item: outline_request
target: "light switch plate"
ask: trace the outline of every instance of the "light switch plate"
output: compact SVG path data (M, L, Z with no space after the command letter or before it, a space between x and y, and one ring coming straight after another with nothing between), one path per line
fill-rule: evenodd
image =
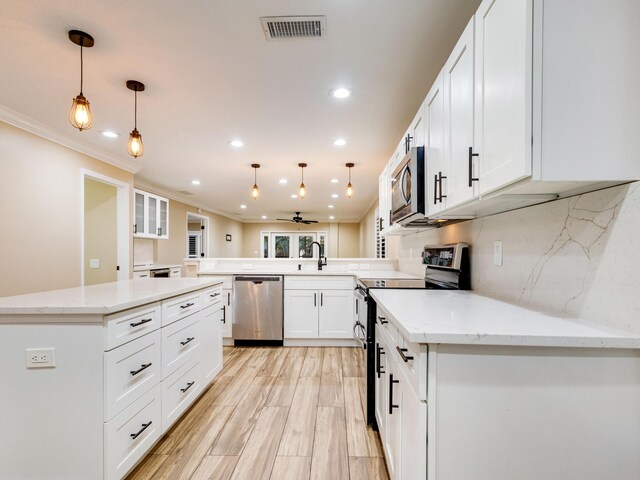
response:
M55 348L42 348L38 349L26 349L26 366L28 369L41 368L48 368L55 367Z
M93 269L99 269L100 267L100 260L98 259L90 259L90 268Z
M503 242L501 241L494 241L494 265L497 266L502 266L503 264Z

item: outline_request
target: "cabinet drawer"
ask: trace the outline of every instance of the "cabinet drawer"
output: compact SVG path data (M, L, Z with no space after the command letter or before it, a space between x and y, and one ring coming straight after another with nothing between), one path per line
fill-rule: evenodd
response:
M160 381L161 367L161 338L160 329L132 341L104 354L105 401L104 405L105 421L109 420L147 392Z
M170 427L197 398L202 390L203 384L201 369L201 365L195 357L176 371L169 377L162 382L162 433L166 432Z
M203 291L202 295L203 301L202 299L203 307L214 305L222 304L223 298L223 293L222 284L212 287L207 289Z
M105 338L105 350L110 350L153 331L160 327L161 311L160 302L151 305L147 305L139 308L128 310L104 317L106 321Z
M123 478L126 474L148 451L160 437L162 420L161 411L161 389L159 384L140 398L104 426L105 462L105 479L110 480L118 480Z
M172 324L162 329L162 378L164 379L190 360L199 354L200 339L200 321L201 313L198 312Z
M325 290L340 289L353 290L354 286L354 282L353 277L349 275L341 276L323 276L319 275L311 276L304 276L290 275L285 277L284 289L302 289Z
M150 271L146 270L148 271L141 271L133 272L133 278L150 278Z
M193 292L188 294L173 298L162 302L162 326L168 325L197 311L202 308L202 292Z
M388 318L388 314L378 305L376 315L376 324L380 326L381 332L385 335L387 343L391 344L397 341L398 337L398 331Z
M411 387L417 395L419 399L426 401L427 397L427 364L428 350L427 345L411 343L407 341L402 335L398 333L398 339L390 345L391 353L398 365L398 369L402 371Z
M178 268L171 268L170 273L170 277L181 277L181 268L177 267Z

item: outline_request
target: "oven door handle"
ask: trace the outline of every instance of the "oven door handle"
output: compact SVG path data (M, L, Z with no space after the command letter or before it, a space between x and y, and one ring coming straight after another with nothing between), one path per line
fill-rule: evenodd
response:
M366 331L364 326L358 321L356 321L353 328L353 336L356 341L361 345L363 349L366 349Z

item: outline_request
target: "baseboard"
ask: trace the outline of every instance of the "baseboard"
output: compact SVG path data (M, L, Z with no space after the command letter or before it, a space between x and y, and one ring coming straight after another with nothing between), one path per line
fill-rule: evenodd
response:
M361 346L353 339L288 339L284 338L284 346L300 346L323 347L359 347Z

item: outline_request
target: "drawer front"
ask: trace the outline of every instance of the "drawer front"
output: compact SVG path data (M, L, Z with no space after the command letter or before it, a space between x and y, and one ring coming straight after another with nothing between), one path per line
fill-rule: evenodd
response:
M150 278L150 271L136 271L138 272L133 272L133 278Z
M388 343L391 344L397 341L398 337L398 333L396 328L392 323L387 313L378 304L376 315L376 324L380 326L380 330L385 334Z
M203 388L203 382L200 362L196 358L181 367L172 375L162 382L162 433L166 432L170 427L198 397Z
M218 305L222 306L224 298L223 297L223 291L222 284L212 287L207 289L203 291L202 295L203 299L202 302L204 307L214 305Z
M157 385L140 398L104 426L105 462L105 479L110 480L118 480L123 478L127 473L149 450L160 437L162 424L161 401L161 385Z
M160 329L132 341L104 354L105 402L105 421L109 420L126 408L160 382L161 368L161 338Z
M428 349L427 345L410 343L398 332L398 337L396 341L390 344L391 352L398 366L398 369L402 371L411 387L417 395L420 400L426 401L427 397L427 365Z
M160 328L161 318L161 307L159 301L157 303L121 312L111 315L105 317L106 323L105 336L105 350L110 350Z
M171 268L170 273L170 277L181 277L181 268Z
M201 311L163 328L162 329L162 378L164 379L173 373L180 367L199 354L199 349L201 338L200 325Z
M162 302L162 326L167 325L198 311L202 308L202 292L193 292L188 294L173 298Z
M309 289L313 290L354 289L354 281L353 277L349 275L341 276L304 276L290 275L285 277L284 289Z

